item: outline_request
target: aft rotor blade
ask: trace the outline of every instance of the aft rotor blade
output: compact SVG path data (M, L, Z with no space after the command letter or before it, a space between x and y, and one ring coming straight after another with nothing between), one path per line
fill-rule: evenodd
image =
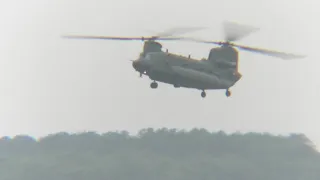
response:
M156 39L154 38L156 37L123 37L107 36L98 36L82 35L65 35L64 38L79 39L92 39L109 40L123 40L127 41L132 40L149 40ZM178 40L181 38L163 38L159 37L161 38L156 38L157 40Z
M223 28L225 36L225 41L223 42L211 41L207 41L198 39L190 38L182 38L186 40L192 40L190 41L205 43L221 45L225 44L229 44L229 42L236 41L241 39L250 34L259 30L259 28L253 27L232 22L227 21L223 23ZM194 28L194 30L198 30L202 28Z
M266 49L256 48L240 45L233 45L235 44L231 45L234 46L240 49L252 52L259 53L265 55L276 57L286 60L293 59L297 59L306 57L307 56L301 55L300 55L289 53L282 52L271 50Z
M258 53L265 55L271 56L273 57L277 57L285 60L303 58L307 56L289 53L281 52L273 50L264 49L260 48L256 48L247 46L232 44L234 43L225 42L213 41L209 41L193 38L191 38L181 37L182 40L184 40L196 42L210 44L222 45L233 46L239 48L239 49L251 52Z

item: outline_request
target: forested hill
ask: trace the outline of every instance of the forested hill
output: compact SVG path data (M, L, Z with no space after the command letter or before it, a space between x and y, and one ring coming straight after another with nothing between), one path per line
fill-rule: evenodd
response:
M13 138L3 137L0 141L0 180L7 180L320 180L320 155L311 145L309 140L303 135L295 134L288 136L275 136L267 134L252 133L242 134L226 134L222 132L209 132L203 129L196 129L189 131L179 131L172 129L142 129L138 135L132 137L126 132L110 132L103 134L97 134L93 132L77 133L79 134L58 133L36 140L28 136L17 136Z

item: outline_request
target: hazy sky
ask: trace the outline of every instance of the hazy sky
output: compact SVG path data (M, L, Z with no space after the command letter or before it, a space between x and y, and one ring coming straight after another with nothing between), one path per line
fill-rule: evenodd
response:
M320 29L317 18L320 14L316 8L320 5L318 0L268 0L219 1L205 0L192 1L178 0L174 1L168 0L157 1L147 0L119 0L115 1L97 0L28 0L12 0L2 2L0 9L0 99L0 135L30 134L36 136L40 136L61 131L76 132L86 130L93 130L101 132L112 130L128 130L134 132L142 128L151 127L185 128L202 127L213 131L224 130L228 132L243 131L267 132L284 134L292 132L304 133L320 146L319 115L316 110L319 106L320 94L315 92L320 91L319 72L320 59L317 53L319 47ZM63 34L116 35L153 35L149 32L159 32L173 27L188 26L205 26L209 29L190 34L189 36L205 38L209 40L222 40L223 36L221 23L225 20L235 21L261 28L260 31L238 42L238 43L309 55L306 59L287 61L246 52L240 52L240 67L243 77L232 90L232 98L226 98L223 91L208 91L206 100L201 98L200 91L187 89L176 89L169 85L159 84L159 88L155 90L149 87L150 80L146 77L140 78L132 68L130 60L137 58L142 48L142 42L121 42L90 40L70 40L59 38ZM163 42L164 47L173 52L186 55L190 53L195 58L207 57L209 51L213 46L201 44L180 42Z

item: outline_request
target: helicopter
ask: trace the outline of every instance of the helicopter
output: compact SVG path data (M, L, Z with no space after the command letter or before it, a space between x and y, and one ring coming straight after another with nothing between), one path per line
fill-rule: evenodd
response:
M175 34L179 34L205 29L200 27L188 28L174 28L154 36L144 37L124 37L102 36L80 35L65 35L64 38L89 39L116 40L127 41L137 40L145 42L138 58L132 61L132 65L135 71L139 73L141 78L144 75L149 77L151 81L150 87L155 90L158 86L158 82L169 84L176 88L188 88L200 90L202 99L206 97L206 90L225 90L225 95L230 98L231 94L230 88L234 86L242 77L242 75L239 71L238 67L239 63L239 53L237 49L258 53L283 59L294 59L306 57L305 56L286 53L277 51L258 48L234 44L234 42L260 29L244 25L231 22L225 22L224 27L225 41L208 41L195 38L191 38L180 36L172 36ZM162 49L162 44L158 41L190 41L198 43L202 43L213 44L219 46L210 49L208 57L200 59L191 58L190 55L187 56L175 54Z

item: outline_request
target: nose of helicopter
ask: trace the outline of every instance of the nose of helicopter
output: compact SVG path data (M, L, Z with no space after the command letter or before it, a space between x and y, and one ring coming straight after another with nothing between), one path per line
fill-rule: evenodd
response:
M146 69L145 64L141 61L143 60L137 59L139 60L134 60L132 61L132 65L135 70L139 72L144 72Z
M133 68L136 70L140 69L139 68L139 66L142 66L139 64L142 64L138 61L140 60L133 60L132 63Z

